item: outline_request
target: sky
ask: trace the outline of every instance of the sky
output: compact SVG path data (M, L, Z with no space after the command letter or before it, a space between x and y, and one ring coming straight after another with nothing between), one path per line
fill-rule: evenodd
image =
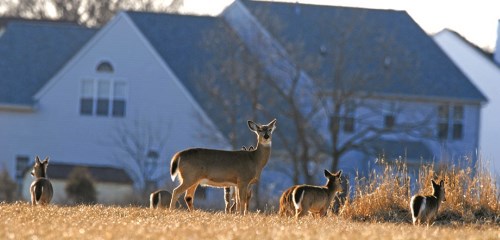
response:
M356 7L383 9L405 10L428 34L433 34L447 28L455 31L479 47L487 49L492 51L495 47L497 38L497 32L500 16L500 0L390 0L302 0L300 1L287 1L309 4L313 4ZM184 11L195 11L202 14L219 14L225 7L233 2L233 0L184 0Z

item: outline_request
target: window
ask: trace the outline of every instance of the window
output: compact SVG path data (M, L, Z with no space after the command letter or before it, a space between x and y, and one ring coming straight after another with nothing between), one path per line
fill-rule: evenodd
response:
M353 133L355 130L355 107L353 103L347 103L345 107L345 111L342 123L343 123L343 128L344 132L349 133Z
M112 112L112 116L117 117L121 117L125 116L126 103L125 99L126 93L126 86L125 82L115 82L114 84L113 99Z
M22 179L23 177L24 172L29 168L29 157L27 156L17 156L16 159L16 179Z
M385 115L384 120L384 124L385 128L390 129L392 129L394 127L395 123L395 116L391 114L387 114L389 115Z
M113 67L111 63L107 61L102 61L104 62L100 62L96 68L96 71L102 73L113 73L114 71Z
M442 105L438 107L438 117L437 134L439 139L445 140L449 138L455 140L459 140L463 138L463 129L464 107L460 105L451 106L449 105Z
M116 81L99 79L101 80L83 80L81 88L80 113L82 115L108 116L117 117L125 117L126 107L127 85L125 81Z

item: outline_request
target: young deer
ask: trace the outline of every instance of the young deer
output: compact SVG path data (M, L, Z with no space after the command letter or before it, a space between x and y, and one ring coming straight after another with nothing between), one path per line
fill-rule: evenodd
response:
M194 210L193 204L195 191L199 184L215 187L235 187L236 197L236 206L239 212L245 214L248 203L248 193L249 185L258 181L262 170L267 163L271 152L272 133L275 129L276 118L266 125L257 124L252 121L248 121L248 126L250 130L257 134L257 144L254 150L248 151L243 150L233 151L195 148L182 151L175 154L172 159L170 171L173 181L178 175L180 182L179 186L174 189L170 205L171 209L175 208L174 204L182 193L186 191L185 200L190 211Z
M150 196L150 207L151 209L164 208L168 207L169 202L170 203L172 195L171 194L171 193L166 190L158 190L156 191L151 193Z
M298 186L292 186L284 191L281 196L279 202L279 215L282 216L293 216L295 213L295 209L292 198L292 194L295 189Z
M31 200L31 205L44 205L49 204L53 196L53 188L51 183L47 177L46 173L49 161L47 156L42 163L37 155L36 157L34 166L31 175L35 177L35 179L30 186Z
M412 215L413 225L421 224L426 222L428 226L432 224L437 215L439 207L442 202L446 201L445 194L444 182L442 179L438 185L434 180L431 180L433 189L433 194L429 196L416 195L412 197L410 203L410 207Z
M234 189L234 187L225 187L224 190L224 194L225 194L224 198L225 202L225 213L230 213L235 211L236 209L236 193ZM246 146L242 146L241 150L247 151L251 151L255 149L252 145L247 148ZM252 194L251 189L248 189L247 196L247 202L249 202ZM246 209L247 213L249 208L249 204L248 203ZM233 204L231 204L231 199L233 202ZM231 189L233 189L232 193Z
M327 179L327 183L323 186L300 185L295 188L292 192L292 198L295 209L295 214L296 218L303 216L309 212L314 213L319 213L320 216L326 216L329 206L336 192L342 192L342 187L340 179L342 171L340 171L334 174L325 169L324 174Z

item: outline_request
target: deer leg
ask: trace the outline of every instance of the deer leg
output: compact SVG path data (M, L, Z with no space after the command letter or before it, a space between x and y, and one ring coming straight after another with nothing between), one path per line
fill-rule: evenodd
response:
M232 208L231 203L231 191L230 187L225 187L224 190L225 210L225 212L226 214L231 212Z
M198 186L198 184L194 184L194 185L187 189L185 196L185 198L184 198L189 210L192 211L194 211L194 198L195 192Z
M246 214L247 203L248 197L247 199L248 191L248 183L240 183L242 184L238 184L237 191L238 195L238 199L237 208L240 213L244 215Z
M175 204L178 200L178 199L182 193L183 193L192 185L187 184L187 181L183 181L179 186L174 189L172 193L172 197L170 203L170 209L174 209L176 208L176 204Z

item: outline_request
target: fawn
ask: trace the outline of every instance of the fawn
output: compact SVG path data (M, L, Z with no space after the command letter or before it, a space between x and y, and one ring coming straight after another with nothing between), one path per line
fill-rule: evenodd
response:
M31 200L31 205L45 205L49 204L53 196L53 188L51 183L47 177L47 169L49 161L48 157L45 158L44 161L40 161L39 157L36 155L34 166L31 175L35 177L35 179L30 186Z
M412 215L413 225L421 224L426 222L428 226L432 224L437 215L439 207L442 202L446 201L445 194L444 182L442 179L438 185L434 180L431 180L433 189L432 195L424 196L420 195L416 195L412 197L410 203L410 207Z
M323 186L301 185L295 187L292 192L292 199L295 209L295 214L296 218L303 216L309 212L313 213L317 213L321 216L326 216L329 206L336 192L342 192L342 187L340 179L341 177L342 171L338 171L337 173L333 174L325 169L324 174L327 179L327 183Z

